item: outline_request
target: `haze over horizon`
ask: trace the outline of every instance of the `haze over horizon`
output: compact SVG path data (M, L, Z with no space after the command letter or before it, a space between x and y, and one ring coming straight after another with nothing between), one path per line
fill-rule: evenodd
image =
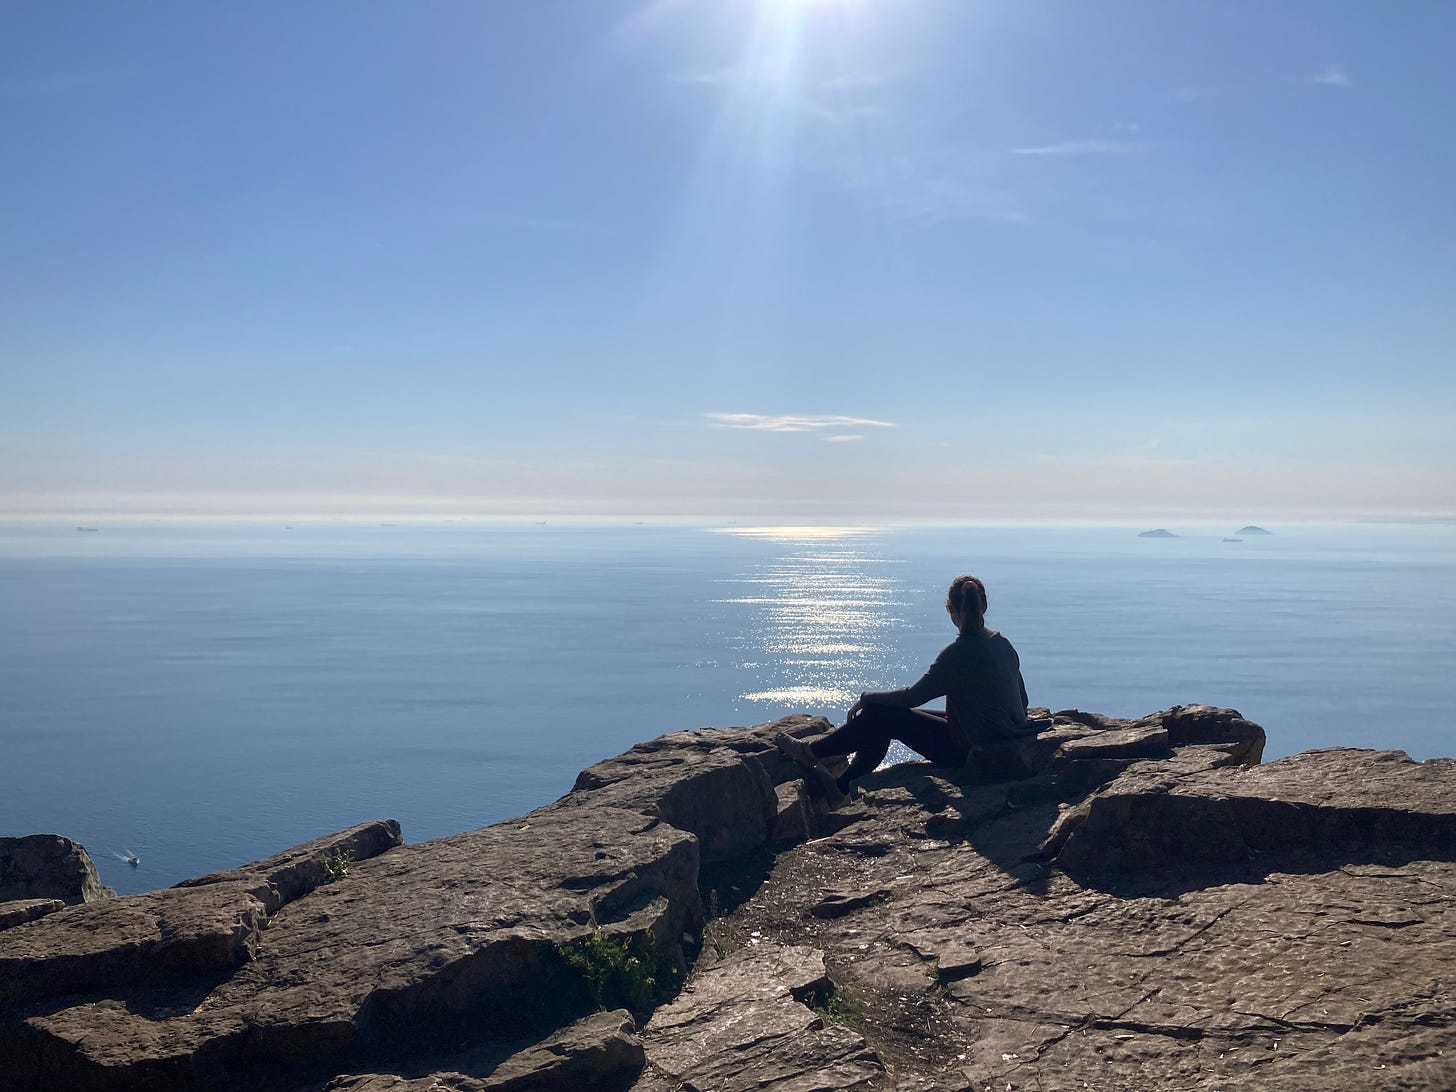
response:
M692 516L867 524L898 520L1395 518L1456 516L1456 144L1451 125L1456 5L1323 2L1055 4L1006 0L676 0L200 5L0 2L0 253L0 518L361 516Z

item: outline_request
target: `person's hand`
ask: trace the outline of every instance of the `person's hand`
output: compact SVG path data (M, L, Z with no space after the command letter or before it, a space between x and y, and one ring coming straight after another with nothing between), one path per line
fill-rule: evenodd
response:
M846 716L846 721L850 720L860 714L863 708L863 694L851 705Z

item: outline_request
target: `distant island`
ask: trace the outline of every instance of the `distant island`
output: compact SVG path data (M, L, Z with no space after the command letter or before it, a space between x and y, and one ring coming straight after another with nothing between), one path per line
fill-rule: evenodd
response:
M1224 537L1221 542L1228 543L1238 543L1244 541L1242 538L1234 537Z
M1137 537L1148 538L1175 538L1180 537L1164 528L1159 528L1140 532Z
M1234 533L1237 535L1272 535L1273 533L1261 527L1253 525L1246 525Z

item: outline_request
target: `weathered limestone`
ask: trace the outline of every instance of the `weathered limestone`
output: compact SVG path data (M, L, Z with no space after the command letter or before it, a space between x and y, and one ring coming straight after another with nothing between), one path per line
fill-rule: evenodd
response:
M539 811L494 827L398 849L354 865L340 878L283 907L267 923L252 959L220 982L206 981L165 1001L145 987L23 1009L0 1025L0 1064L34 1087L60 1079L86 1088L228 1088L241 1070L257 1075L264 1087L275 1087L287 1077L369 1056L396 1057L446 1042L506 1039L555 1026L589 1005L579 974L569 967L564 950L599 929L626 938L650 938L667 971L682 964L681 937L698 929L697 842L692 836L634 812L604 807ZM169 900L221 897L244 888L244 880L153 893ZM14 935L41 928L65 913L0 934L0 954Z
M375 1074L338 1077L328 1083L326 1092L555 1092L562 1089L616 1089L633 1080L642 1068L646 1057L631 1014L624 1009L597 1013L571 1024L541 1041L500 1059L469 1056L456 1060L471 1072L444 1069L416 1077L392 1074Z
M1450 1003L1456 959L1456 844L1450 825L1456 764L1443 758L1415 764L1397 752L1315 751L1254 768L1228 767L1228 740L1175 747L1169 759L1138 761L1084 804L1090 812L1052 861L1031 860L1062 812L1051 773L1017 784L981 785L972 774L907 764L864 781L863 818L852 827L784 852L759 888L712 929L724 950L747 942L818 947L846 1008L844 1017L895 1074L894 1089L1112 1088L1445 1089L1456 1086L1456 1007ZM1116 810L1129 797L1145 810Z
M14 900L0 903L0 930L31 921L62 908L66 905L61 899L39 898Z
M833 992L821 952L804 947L755 943L694 975L679 997L657 1011L642 1032L648 1066L634 1092L682 1088L734 1092L756 1089L792 1089L796 1092L833 1092L874 1087L887 1075L861 1036L844 1027L829 1025L805 1001L825 1002Z
M1456 762L1444 758L1416 764L1400 751L1335 750L1309 752L1248 769L1200 771L1186 775L1153 762L1137 763L1113 783L1061 817L1043 849L1055 853L1058 866L1078 876L1243 861L1258 855L1333 851L1349 861L1398 855L1405 846L1456 845Z
M321 883L325 877L324 859L331 855L337 864L376 855L401 841L395 820L378 820L309 843L267 860L191 881L176 888L72 907L6 933L0 941L0 1003L11 1003L144 981L155 983L186 976L224 972L254 959L269 914Z
M356 862L374 857L403 843L398 822L390 818L368 822L297 846L262 861L184 881L175 887L182 888L234 883L242 884L262 903L269 914L275 913L280 907L310 892Z
M1099 1088L1445 1089L1456 1085L1456 825L1456 761L1412 762L1399 752L1315 751L1259 766L1264 732L1232 711L1189 705L1126 721L1070 710L1002 757L980 753L961 771L911 762L870 776L857 802L829 814L771 741L779 732L818 735L828 723L803 716L753 728L674 733L589 768L568 797L519 819L429 843L402 847L392 822L365 824L264 860L154 893L62 908L0 932L0 1092L56 1088L281 1090L285 1092L524 1092L569 1087L661 1092L720 1090ZM637 960L626 973L685 985L656 1009L635 991L635 1010L589 1014L628 952ZM700 893L722 913L705 931Z
M638 745L623 754L590 766L578 776L573 791L553 806L569 808L606 806L628 808L656 817L699 837L703 861L726 860L755 849L774 838L781 805L774 786L802 773L772 746L772 740L780 731L804 736L819 734L829 727L824 719L795 716L755 729L713 729L672 733Z
M267 915L264 906L242 885L237 883L184 890L168 890L70 907L0 934L0 1004L8 1005L68 994L109 988L149 979L157 980L229 970L255 957Z
M102 885L92 859L80 844L59 835L38 834L21 837L0 837L0 902L50 898L59 899L69 905L97 901L115 895L112 890Z

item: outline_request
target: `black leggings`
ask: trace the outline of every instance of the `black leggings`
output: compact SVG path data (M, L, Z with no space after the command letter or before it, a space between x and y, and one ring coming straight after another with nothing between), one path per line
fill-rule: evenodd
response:
M839 788L846 791L853 780L874 771L884 759L892 740L898 740L936 765L961 767L968 757L968 748L955 742L944 714L927 710L878 705L865 705L860 714L812 745L814 756L824 758L855 754L848 768L838 779Z

